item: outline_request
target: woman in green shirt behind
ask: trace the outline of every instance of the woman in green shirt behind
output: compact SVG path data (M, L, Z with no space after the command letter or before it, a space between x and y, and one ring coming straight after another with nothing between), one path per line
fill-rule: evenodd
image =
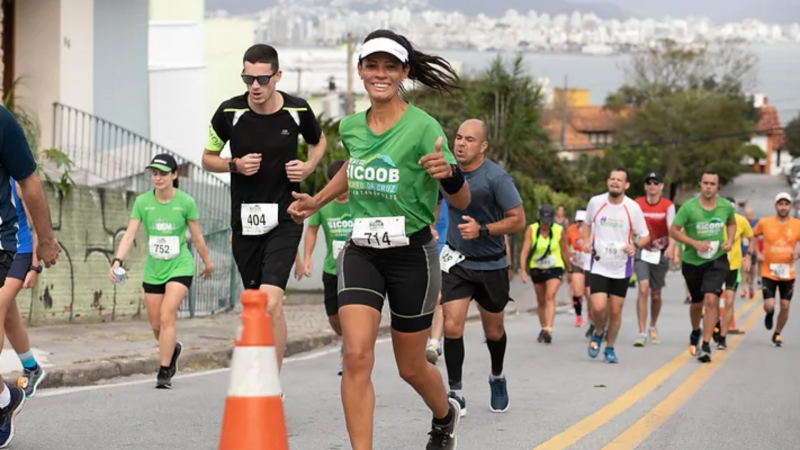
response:
M152 329L159 344L161 360L156 387L160 389L171 389L171 380L177 370L177 362L182 349L181 343L177 341L175 325L178 308L190 289L195 272L195 262L185 242L187 227L191 234L193 243L204 263L203 278L208 278L214 269L199 225L197 204L192 197L178 189L177 164L174 158L166 153L155 156L147 167L150 171L155 188L136 197L127 230L119 244L109 275L113 283L118 283L116 271L120 268L136 236L139 227L143 223L146 232L148 253L145 262L143 284L145 295L145 305Z

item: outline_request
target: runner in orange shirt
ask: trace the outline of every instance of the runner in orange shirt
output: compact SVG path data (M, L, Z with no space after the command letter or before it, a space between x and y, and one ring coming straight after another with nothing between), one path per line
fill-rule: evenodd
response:
M583 228L585 225L585 210L576 211L575 222L567 227L567 241L570 251L570 259L572 263L572 271L568 274L574 308L576 316L575 323L576 328L583 326L582 309L582 302L586 292L584 268L587 254L583 253ZM587 307L587 314L592 310Z
M790 303L793 295L795 282L795 262L800 256L796 246L800 241L800 220L790 216L792 202L792 198L790 194L784 192L777 195L775 201L776 215L760 220L753 231L756 238L761 237L763 241L763 252L759 247L756 239L752 239L748 249L749 254L757 254L757 259L761 264L761 272L765 314L765 327L772 331L776 292L780 294L781 307L776 330L773 335L772 342L777 348L782 345L781 333L788 320ZM749 265L750 261L746 259L743 264Z

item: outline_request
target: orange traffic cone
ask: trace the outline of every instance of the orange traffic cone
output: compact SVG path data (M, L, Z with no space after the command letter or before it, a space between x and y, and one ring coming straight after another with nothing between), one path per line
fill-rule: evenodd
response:
M246 290L242 295L242 322L236 342L231 365L231 378L226 401L220 441L218 450L289 450L288 437L281 396L282 392L277 364L271 320L266 312L267 294L258 290Z

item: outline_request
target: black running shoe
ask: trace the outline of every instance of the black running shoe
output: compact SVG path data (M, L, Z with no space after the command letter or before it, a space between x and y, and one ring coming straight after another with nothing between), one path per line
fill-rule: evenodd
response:
M546 344L551 344L552 342L552 336L550 332L545 330L543 330L543 342Z
M6 388L9 389L10 399L10 403L4 408L0 408L0 448L6 448L14 438L15 428L15 418L21 410L26 400L26 395L24 390L17 386L13 386L6 383Z
M727 347L726 336L720 336L719 340L717 342L717 349L720 350L727 350Z
M156 389L171 389L172 385L171 384L171 368L159 368L159 370L157 378L157 382Z
M703 343L699 351L698 352L698 360L703 363L710 363L711 361L711 352L710 345L706 343Z
M176 342L170 364L169 368L170 370L170 378L176 374L177 370L177 364L181 354L182 350L182 345L180 342Z
M452 419L450 423L446 425L438 425L433 422L431 431L428 433L430 437L425 450L457 450L457 430L460 417L460 407L457 400L450 398L449 401Z

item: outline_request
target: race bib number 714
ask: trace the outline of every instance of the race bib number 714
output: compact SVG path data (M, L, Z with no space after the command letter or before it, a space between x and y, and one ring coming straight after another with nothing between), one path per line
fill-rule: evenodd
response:
M407 246L409 241L405 233L405 217L400 216L398 217L389 217L357 218L354 222L351 240L358 246L380 249Z

